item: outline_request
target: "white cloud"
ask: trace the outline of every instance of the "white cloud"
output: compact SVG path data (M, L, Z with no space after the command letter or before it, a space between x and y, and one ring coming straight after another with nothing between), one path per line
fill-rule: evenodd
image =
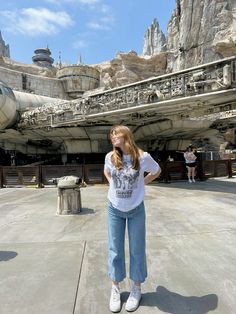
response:
M97 3L101 1L99 0L79 0L79 2L83 4L91 6L90 5L98 4Z
M105 24L107 24L111 25L114 21L114 17L112 16L104 16L102 17L101 17L100 21Z
M78 0L44 0L44 2L53 4L54 5L60 6L64 4L70 4L70 3L74 4L78 4Z
M73 43L73 48L77 49L84 48L88 46L88 42L84 40L78 40Z
M16 11L4 11L0 12L0 16L5 20L5 28L9 31L15 33L22 33L31 36L37 36L43 34L52 35L58 33L61 28L65 28L71 26L73 23L73 21L69 15L64 11L51 11L46 8L29 8Z
M100 4L96 6L96 17L94 17L86 24L89 29L100 30L109 30L114 22L114 15L112 11L110 6L100 3ZM80 0L83 1L90 1L88 0Z
M60 4L61 0L60 2L57 0L44 0L44 2L49 3L56 5Z
M100 30L108 30L111 28L107 25L99 22L89 22L88 24L87 22L87 27L91 29Z
M110 12L110 7L108 5L102 4L100 7L101 12L104 14L109 14Z

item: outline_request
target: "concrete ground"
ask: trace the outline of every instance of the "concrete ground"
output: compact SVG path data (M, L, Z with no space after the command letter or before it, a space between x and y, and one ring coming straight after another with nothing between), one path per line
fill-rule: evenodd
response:
M79 215L69 216L56 216L57 196L57 188L7 188L0 191L0 314L103 314L110 313L108 307L110 292L110 281L107 277L107 237L106 214L106 195L108 187L104 185L94 185L81 189L83 210ZM169 184L159 183L147 186L145 199L147 218L147 255L149 276L142 288L142 301L136 313L145 313L202 314L207 313L236 314L236 178L230 179L219 178L193 184L178 182ZM126 313L124 306L128 296L130 283L127 278L121 285L123 306L120 313Z

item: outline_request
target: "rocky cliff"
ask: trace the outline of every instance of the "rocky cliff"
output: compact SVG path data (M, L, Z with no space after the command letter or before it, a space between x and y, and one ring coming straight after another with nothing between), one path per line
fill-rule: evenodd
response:
M139 56L134 51L127 53L120 53L112 60L94 66L101 71L101 85L107 88L115 87L162 74L168 72L176 71L216 60L236 54L236 0L176 0L176 7L170 19L166 39L160 28L157 20L155 18L150 26L146 31L144 35L144 39L143 54Z
M213 61L236 54L236 0L204 0L199 1L193 0L176 0L176 7L171 18L168 26L167 45L167 51L169 52L168 63L168 71L174 71Z
M0 33L0 57L10 57L10 50L9 45L6 45L5 42L2 37L1 30Z
M136 52L131 51L128 53L118 53L116 57L110 61L104 62L93 66L97 68L101 72L100 81L100 85L106 89L124 85L155 76L165 74L166 70L167 62L167 54L163 52L153 56L146 58L143 56L138 56Z
M151 25L147 30L145 33L144 38L143 56L150 56L155 55L161 52L166 51L166 39L164 34L160 28L158 21L154 19Z

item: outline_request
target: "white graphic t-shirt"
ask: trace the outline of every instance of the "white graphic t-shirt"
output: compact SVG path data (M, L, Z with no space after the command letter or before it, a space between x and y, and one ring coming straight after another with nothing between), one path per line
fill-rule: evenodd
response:
M195 154L192 152L185 152L184 155L185 160L186 164L190 163L194 163L195 162L197 158Z
M144 198L145 191L144 190L144 172L147 172L153 174L157 173L159 171L160 167L156 161L151 157L149 153L145 152L143 154L140 158L140 169L136 170L132 168L132 163L130 155L123 155L123 169L117 170L111 161L112 151L106 155L104 169L110 173L111 177L108 194L108 198L114 207L122 211L126 212L131 210L138 206L142 202Z

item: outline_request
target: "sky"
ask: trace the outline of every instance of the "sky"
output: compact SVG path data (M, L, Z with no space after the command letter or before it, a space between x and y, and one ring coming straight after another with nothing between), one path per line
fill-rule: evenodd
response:
M9 44L10 48L10 55L11 59L27 64L31 64L35 49L48 47L52 53L55 63L59 62L60 57L63 63L71 64L75 64L81 59L83 64L91 65L114 59L118 52L128 52L132 50L136 51L139 55L142 54L145 33L155 17L159 23L161 29L166 35L168 22L175 7L175 0L22 0L0 0L0 28L5 44Z

